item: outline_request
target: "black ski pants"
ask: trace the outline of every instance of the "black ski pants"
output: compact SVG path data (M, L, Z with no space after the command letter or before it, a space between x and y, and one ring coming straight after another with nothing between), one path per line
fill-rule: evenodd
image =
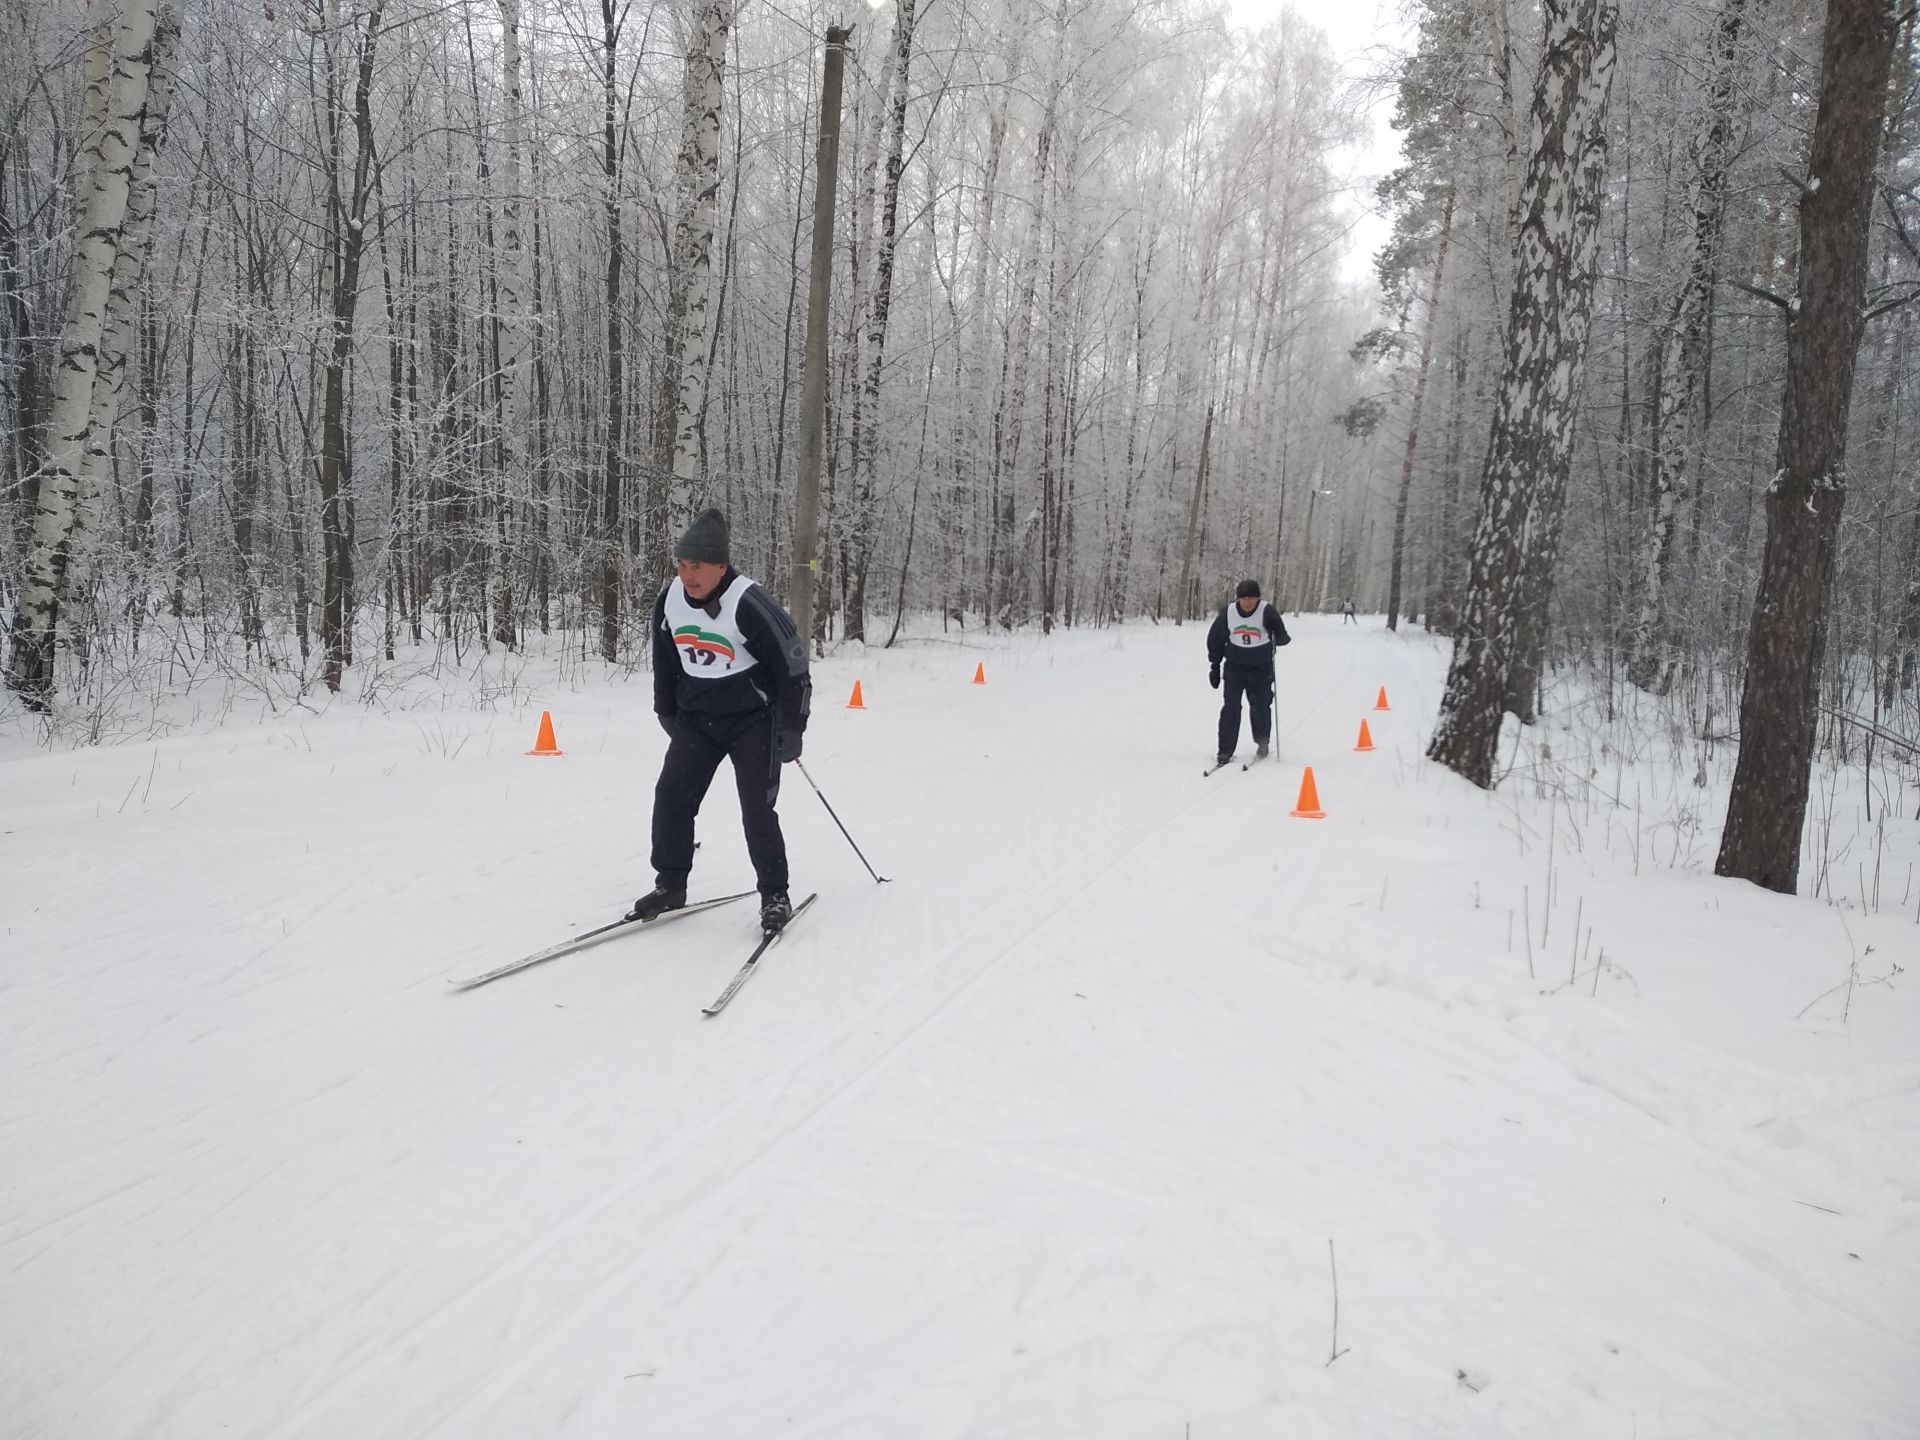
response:
M677 716L669 721L670 743L656 787L652 823L652 864L661 888L684 889L694 860L695 820L722 759L732 760L748 850L762 895L786 891L789 876L785 842L775 807L781 778L774 751L774 730L770 711L759 709L737 716Z
M1272 668L1250 669L1227 664L1222 669L1223 706L1220 713L1218 755L1232 755L1236 749L1240 732L1242 696L1249 706L1252 738L1257 745L1267 743L1271 734L1272 711L1275 677Z

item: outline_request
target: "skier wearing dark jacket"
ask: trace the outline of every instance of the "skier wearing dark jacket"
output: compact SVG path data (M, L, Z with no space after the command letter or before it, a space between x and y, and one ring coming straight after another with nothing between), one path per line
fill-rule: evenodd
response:
M664 586L652 610L654 709L670 742L657 785L652 820L652 856L657 889L635 903L630 918L649 919L685 905L697 814L722 759L732 760L747 843L762 902L762 928L776 932L791 917L785 844L776 810L781 764L799 759L810 707L807 651L786 611L760 585L732 570L725 518L717 509L699 514L674 548L677 575Z
M1268 754L1275 683L1274 657L1276 648L1291 643L1279 611L1261 601L1259 583L1249 578L1238 583L1235 600L1222 608L1210 628L1207 640L1210 663L1209 684L1219 690L1225 684L1219 723L1217 761L1224 766L1231 758L1239 740L1242 695L1249 703L1252 736L1259 756Z

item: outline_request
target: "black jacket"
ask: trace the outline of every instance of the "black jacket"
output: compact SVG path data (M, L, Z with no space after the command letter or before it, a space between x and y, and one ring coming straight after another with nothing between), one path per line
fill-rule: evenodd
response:
M1279 612L1269 603L1264 603L1260 611L1266 631L1271 638L1268 643L1255 647L1235 646L1229 642L1231 617L1239 615L1237 602L1229 602L1217 615L1208 633L1207 642L1210 661L1215 665L1226 664L1242 670L1272 670L1275 648L1291 643L1290 638Z
M796 735L805 732L810 709L811 684L806 648L786 611L759 584L749 581L737 609L738 624L757 665L744 673L699 680L685 674L665 613L666 597L676 578L661 588L653 610L654 710L663 719L679 715L722 718L743 715L760 708L772 711L776 731ZM714 593L716 597L741 579L731 567Z

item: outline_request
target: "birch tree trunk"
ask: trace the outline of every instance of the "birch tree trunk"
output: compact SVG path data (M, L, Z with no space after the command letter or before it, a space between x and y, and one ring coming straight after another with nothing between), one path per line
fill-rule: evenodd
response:
M1066 609L1070 625L1073 608L1073 561L1076 416L1082 360L1075 311L1074 266L1061 254L1075 239L1061 240L1062 220L1069 224L1079 209L1077 187L1081 162L1081 136L1077 127L1068 128L1065 157L1053 210L1053 237L1049 284L1046 400L1043 406L1046 442L1042 490L1041 611L1042 633L1051 635L1059 609L1063 566L1068 573ZM1053 420L1055 393L1059 396L1059 419Z
M712 251L716 225L724 73L729 25L729 0L701 0L687 48L684 122L676 176L677 205L664 373L674 380L676 396L666 525L671 534L690 520L706 479L705 438L702 427L708 379L708 327L712 279Z
M10 183L0 184L0 275L5 276L5 332L0 337L0 352L11 373L0 379L14 400L8 434L11 472L7 489L24 501L3 539L14 546L12 553L24 557L32 540L33 510L49 444L43 422L52 404L51 385L31 338L42 323L31 277L32 211L15 178L21 167L15 138L0 144L0 165ZM82 165L76 165L71 254L80 255L87 226L85 157L107 126L119 16L114 0L87 0L82 66L85 79L82 126L74 146ZM57 381L61 367L55 355L52 380Z
M146 102L156 21L156 0L126 0L114 32L112 69L104 125L86 141L85 194L77 231L58 365L48 420L47 456L35 506L34 521L14 616L9 681L33 710L50 710L54 686L54 645L62 583L72 558L71 548L93 414L93 394L113 281L139 148L141 116Z
M157 10L147 96L141 119L139 146L130 181L126 217L115 263L102 336L82 475L76 505L62 604L68 610L82 602L90 585L102 490L112 470L117 420L125 391L129 356L138 338L138 299L147 257L155 205L154 158L165 141L171 88L171 65L179 31L178 20L165 8Z
M886 138L894 70L890 60L881 66L877 87L858 89L854 106L855 166L860 178L847 250L846 288L854 303L846 307L845 334L839 357L838 404L834 411L833 458L828 467L830 516L854 510L850 499L836 505L832 478L843 472L849 476L848 497L857 498L852 484L861 437L867 426L864 388L866 336L873 294L870 278L874 235L882 185L880 155ZM828 546L838 550L839 565L832 571L839 593L843 625L848 625L853 577L851 526L843 524Z
M1589 324L1606 153L1604 121L1615 67L1616 0L1547 0L1544 51L1533 99L1531 155L1521 199L1516 278L1507 327L1503 376L1483 478L1481 515L1473 539L1466 615L1456 643L1429 757L1484 788L1490 787L1509 682L1522 646L1521 624L1530 565L1551 564L1557 552L1558 514L1571 454L1573 422Z
M1715 873L1783 893L1796 893L1812 759L1817 730L1820 675L1840 518L1846 493L1845 448L1863 314L1875 172L1885 128L1885 101L1899 24L1886 0L1831 0L1824 40L1817 111L1799 209L1799 292L1788 314L1787 367L1779 428L1776 472L1765 496L1766 542L1749 635L1741 714L1741 741Z
M1506 678L1505 708L1527 724L1533 724L1558 577L1560 549L1573 449L1574 407L1580 395L1598 266L1600 215L1607 187L1608 136L1606 95L1584 112L1582 126L1570 133L1577 155L1571 201L1573 226L1584 247L1573 257L1572 280L1566 290L1562 333L1570 358L1566 381L1572 401L1560 414L1551 450L1542 456L1532 478L1536 491L1526 529L1512 658ZM1602 0L1606 41L1604 55L1595 59L1610 79L1616 61L1617 4Z
M539 207L535 206L531 231L528 347L533 389L528 463L535 550L533 580L536 610L543 635L552 632L552 587L555 554L549 543L552 515L553 447L553 388L549 341L545 321L542 233L543 222ZM533 151L527 177L533 193L538 194L542 184L538 149ZM538 98L538 71L532 71L530 77Z
M1902 692L1913 692L1920 669L1920 507L1916 507L1908 525L1904 559L1906 579L1898 611L1899 615L1894 644L1890 652L1883 690L1883 708L1891 708L1896 688Z
M529 493L526 459L518 425L521 359L526 335L526 297L521 220L521 194L523 183L523 116L520 39L520 0L498 0L501 18L503 57L503 138L501 236L495 263L498 300L494 334L496 387L496 493L493 498L495 555L490 570L491 608L494 640L511 648L518 640L512 593L512 525L515 508Z
M602 0L602 94L603 106L602 171L607 251L603 290L606 332L605 426L599 506L599 570L600 652L604 660L614 662L619 655L621 618L623 444L625 415L622 289L624 251L620 186L618 47L622 7L617 0Z
M265 635L258 584L254 529L267 448L258 339L250 327L243 325L234 338L230 364L229 401L233 438L234 491L232 509L233 542L239 563L238 583L242 640L248 656L265 650ZM244 294L250 302L254 286L260 283L257 266L249 265Z
M874 249L866 333L861 403L854 422L853 446L851 566L853 586L844 620L844 635L851 640L865 641L864 620L868 574L873 548L873 493L879 402L897 245L899 191L902 178L915 0L897 0L897 16L890 68L892 98L884 181L880 201L879 230Z
M1397 631L1402 594L1407 513L1423 407L1426 391L1455 205L1455 195L1449 190L1443 209L1425 327L1410 409L1402 472L1395 507L1389 594L1386 621L1389 631Z
M963 462L957 457L965 455L968 474L964 482L956 478L956 491L963 490L978 504L984 493L989 509L986 531L985 580L981 593L985 623L991 627L993 581L999 533L991 484L981 485L979 458L988 448L993 411L988 394L989 348L992 332L989 281L995 270L996 202L1008 128L1012 79L1019 69L1021 53L1017 48L1008 60L1006 82L998 86L988 119L988 139L975 231L976 251L972 290L963 325L967 359L962 401L956 423L956 477ZM965 613L967 586L956 585L960 609ZM989 461L990 475L998 472ZM961 501L956 495L955 508L960 509Z
M1064 4L1056 11L1046 99L1034 140L1033 202L1006 339L1002 389L995 419L997 443L993 462L999 509L994 521L1000 572L999 610L1002 625L1009 630L1026 615L1024 544L1016 551L1014 537L1019 511L1019 471L1032 353L1033 314L1037 296L1040 257L1047 233L1052 155L1063 83L1066 16ZM991 612L994 579L988 576Z
M1145 477L1145 459L1140 455L1147 359L1147 295L1152 280L1159 230L1150 220L1144 255L1134 259L1130 290L1132 303L1127 362L1133 372L1125 442L1123 482L1113 560L1106 587L1109 618L1117 624L1126 618L1132 570L1136 495Z
M1688 489L1687 471L1696 398L1704 367L1714 278L1717 271L1732 130L1737 52L1747 0L1724 0L1712 33L1713 66L1706 117L1690 148L1686 207L1693 220L1685 278L1672 304L1660 341L1661 353L1656 375L1649 504L1652 518L1638 578L1641 589L1629 642L1628 679L1640 689L1665 693L1676 661L1670 652L1669 581L1675 534Z

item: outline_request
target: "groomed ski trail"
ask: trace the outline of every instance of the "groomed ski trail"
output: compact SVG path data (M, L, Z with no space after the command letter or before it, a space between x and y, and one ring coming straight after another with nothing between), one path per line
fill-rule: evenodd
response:
M914 1015L883 1047L860 1061L808 1109L762 1140L744 1162L721 1172L664 1222L663 1232L598 1284L563 1325L525 1349L478 1393L425 1433L429 1436L456 1435L518 1385L525 1374L556 1354L646 1267L674 1248L707 1211L723 1211L748 1192L759 1169L805 1137L898 1064L963 1001L990 981L1044 930L1074 908L1136 856L1229 787L1182 787L1171 811L1156 816L1114 850L1086 862L1067 861L924 962L918 975L909 977L850 1020L769 1086L784 1092L801 1073L894 1010L905 1009ZM949 957L966 952L1036 898L1059 889L1063 882L1071 887L1035 914L1014 920L1015 929L958 983L925 1004L910 1003L919 982L950 974ZM1285 733L1297 737L1331 703L1339 687L1328 687L1304 710L1296 709ZM745 1094L673 1155L670 1163L680 1165L694 1145L719 1130L725 1119L757 1097ZM656 1165L595 1203L595 1214L634 1192L664 1167ZM1290 872L1287 888L1292 893L1311 879L1314 865ZM1349 650L1336 678L1343 681L1358 664ZM1259 802L1262 792L1246 790L1238 803L1246 807ZM1083 877L1062 881L1067 871L1086 870Z
M1247 775L1245 784L1203 785L1181 767L1163 776L1160 809L1097 853L1066 858L943 947L919 960L916 968L779 1071L723 1103L695 1129L681 1134L651 1161L564 1218L536 1240L394 1339L391 1350L332 1378L325 1401L301 1408L264 1433L263 1440L286 1440L394 1363L393 1354L411 1351L468 1315L487 1297L532 1272L539 1262L590 1232L606 1214L639 1194L650 1197L645 1216L625 1216L622 1228L655 1237L623 1259L546 1334L514 1347L514 1359L491 1373L487 1382L419 1432L422 1436L458 1436L548 1359L626 1289L634 1276L672 1250L711 1213L723 1211L750 1191L759 1172L907 1057L964 1000L981 989L1045 929L1156 840L1209 804L1267 808L1280 824L1291 801L1263 775ZM767 1108L768 1097L792 1093L802 1077L876 1027L893 1036L849 1060L830 1087L740 1155L730 1139L735 1118ZM912 887L848 883L812 933L786 941L780 972L803 984L799 962L863 909L912 893ZM1350 700L1346 684L1361 662L1345 645L1314 698L1289 706L1284 733L1276 711L1274 742L1303 735L1332 704ZM754 1012L734 1017L741 1031L777 1012L782 982L772 973L759 979ZM973 949L1002 926L1010 931L954 984L950 958ZM682 999L663 1000L656 981L647 1003L681 1005ZM1217 800L1226 791L1239 791L1239 799Z

